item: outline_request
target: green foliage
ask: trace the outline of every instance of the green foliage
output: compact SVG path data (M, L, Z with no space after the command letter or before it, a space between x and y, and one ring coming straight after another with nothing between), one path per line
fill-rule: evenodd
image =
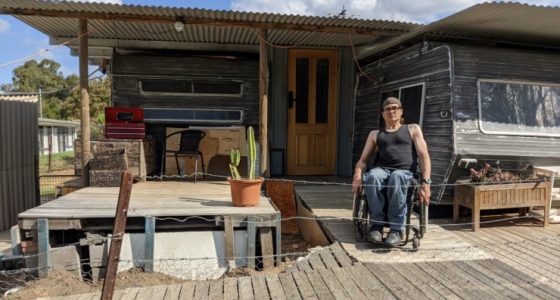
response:
M76 120L80 119L81 109L81 100L79 84L79 77L74 74L70 75L65 78L60 70L60 64L52 60L44 59L40 62L31 60L18 67L13 70L12 84L6 84L1 87L4 91L10 89L14 92L38 92L41 88L42 96L43 117L46 118L66 120ZM97 134L102 134L102 129L104 112L104 108L110 104L111 94L111 81L109 75L89 81L90 111L90 116L92 127L92 138Z
M70 169L74 168L74 151L67 151L65 152L55 153L51 155L51 171ZM48 154L39 156L39 173L44 174L49 172L48 158Z
M241 154L240 156L240 152L237 148L236 150L232 149L230 153L230 165L229 163L231 174L232 174L232 178L236 179L240 179L240 175L237 168L239 166L240 160Z
M249 126L247 130L248 148L248 152L250 165L249 172L249 179L255 179L255 175L256 153L256 144L255 139L254 130L252 126Z

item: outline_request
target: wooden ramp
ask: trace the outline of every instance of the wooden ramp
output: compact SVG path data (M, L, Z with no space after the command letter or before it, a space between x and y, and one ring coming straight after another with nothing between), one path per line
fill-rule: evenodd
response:
M421 241L421 251L415 252L410 251L412 247L411 243L402 249L398 248L391 249L375 248L369 242L357 242L352 219L352 194L350 186L296 186L296 196L301 203L308 208L312 215L319 219L328 235L331 239L339 241L344 249L359 262L418 262L485 259L492 258L489 254L461 238L453 232L447 231L438 225L430 224L427 233Z
M313 299L489 299L560 299L558 286L552 287L542 283L500 261L492 260L474 260L458 262L433 262L386 264L372 263L357 263L351 266L332 268L321 268L274 274L238 277L230 277L209 281L191 281L180 284L130 288L116 291L113 300L134 299L152 299L156 300L171 299ZM100 298L100 293L94 293L64 297L42 298L45 299L91 300Z

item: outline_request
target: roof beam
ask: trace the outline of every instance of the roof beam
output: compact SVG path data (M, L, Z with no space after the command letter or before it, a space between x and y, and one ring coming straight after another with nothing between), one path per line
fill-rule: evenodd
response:
M216 49L220 49L220 51L233 51L253 53L258 53L258 45L223 44L213 43L198 43L182 42L160 41L146 41L134 40L112 39L103 39L89 38L88 41L90 49L94 47L106 47L126 49L126 48L139 49L151 49L174 50L210 51L215 51ZM71 39L75 39L75 37L51 37L49 39L49 44L54 45L59 45L66 42ZM67 45L69 47L76 47L80 44L75 40L71 40Z
M174 23L178 21L185 23L187 25L203 25L223 27L231 27L250 28L268 30L286 30L305 31L335 33L347 33L363 35L392 36L399 36L406 32L397 30L381 30L332 26L306 25L252 21L220 20L209 18L195 17L173 16L141 15L131 15L119 13L93 12L79 12L56 10L48 10L32 8L0 8L0 14L20 16L33 16L84 19L111 20L141 22L164 23Z

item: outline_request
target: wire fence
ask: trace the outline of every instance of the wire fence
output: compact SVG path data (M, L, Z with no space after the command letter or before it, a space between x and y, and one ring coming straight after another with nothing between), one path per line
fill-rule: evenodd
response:
M221 255L179 257L175 256L146 259L143 253L132 253L122 256L119 262L119 270L136 269L142 270L147 265L152 266L154 271L172 275L184 280L212 278L236 267L245 268L249 259L254 259L257 267L262 266L265 260L270 259L281 261L285 268L294 268L299 271L297 265L307 261L311 271L318 270L313 267L313 254L325 260L325 251L334 257L348 255L348 251L342 249L321 248L317 250L288 252L277 255L263 255L258 253L254 256L242 255L228 257ZM98 280L103 278L106 265L106 248L102 251L103 255L94 258L90 255L91 247L77 241L56 246L74 246L80 254L74 262L66 260L62 265L39 267L38 260L46 253L28 252L24 255L4 255L0 260L0 292L4 293L36 282L42 272L71 271L93 291L99 287ZM492 240L485 242L469 242L458 246L448 247L421 246L419 249L403 248L368 247L360 250L370 254L392 257L385 262L412 263L424 260L476 260L493 257L486 254L488 248L505 249L523 249L534 244L546 244L560 246L560 233L549 232L534 237L530 236L517 241ZM51 200L62 193L61 188L63 184L73 180L79 180L78 176L57 175L53 176L41 176L42 202ZM258 226L274 226L273 222L293 220L306 221L310 220L322 222L327 221L347 222L351 227L352 222L363 219L348 217L297 217L282 218L274 221L266 220L244 221L244 226L253 223ZM131 212L140 217L152 217L157 221L187 223L195 219L215 223L218 228L225 221L220 218L208 218L199 216L181 217L154 217L132 207ZM346 186L350 189L352 184L345 182L339 182L279 179L266 179L266 180L291 182L297 184ZM427 224L428 228L433 227L454 229L473 226L472 222L453 224ZM184 179L193 178L195 174L188 175L148 176L144 178L151 180ZM503 218L480 222L480 224L489 224L534 218L529 216ZM361 288L355 291L378 293L389 293L390 286L385 285L377 289ZM532 281L523 280L507 282L510 284L531 286ZM107 247L111 235L104 235L97 242ZM435 278L423 283L427 286L442 284L441 280ZM330 290L326 293L349 293L352 289ZM448 284L460 285L470 283L463 281L447 281ZM214 178L227 178L224 175L205 174ZM560 284L560 274L551 279ZM321 292L314 294L319 297ZM391 222L384 222L388 226Z
M73 175L42 175L39 177L40 195L40 203L43 204L53 200L60 196L64 195L68 192L79 188L81 185L79 181L81 177Z
M156 272L171 274L178 278L170 283L181 282L185 280L200 279L205 276L214 280L226 273L226 277L230 276L239 277L238 273L227 273L232 266L231 261L235 261L238 266L246 266L247 259L252 258L256 259L258 265L268 258L280 258L287 272L304 272L311 278L321 272L332 272L324 270L329 268L329 259L333 261L336 268L346 269L341 272L353 272L352 267L360 264L343 265L339 258L348 254L343 248L317 247L307 251L286 253L278 255L236 256L232 257L218 256L146 259L142 258L124 257L119 260L119 270L136 269L141 271L148 262ZM55 276L61 276L57 271L63 270L73 273L75 280L82 280L87 292L94 292L100 288L99 280L103 277L107 261L106 257L78 259L74 262L67 262L62 265L41 268L36 265L41 253L27 255L3 257L0 261L0 291L3 293L26 286L40 278L40 272L54 272ZM424 288L429 289L442 285L447 286L454 285L463 287L468 286L475 289L494 287L499 291L503 284L532 289L543 281L527 277L521 278L512 274L507 278L473 278L465 275L459 276L452 270L440 270L441 275L449 274L449 277L440 276L426 277L420 282L383 283L376 287L374 283L366 286L357 286L353 289L340 287L340 289L328 288L324 291L315 289L314 294L318 296L324 293L329 294L340 292L345 293L354 292L392 295L396 289ZM389 252L397 252L403 255L400 263L416 263L418 255L427 257L440 256L437 261L446 261L445 255L461 253L461 261L475 261L480 258L475 255L469 256L476 250L484 250L490 247L504 248L526 248L529 244L542 243L560 245L560 233L533 238L512 242L504 242L496 241L443 249L426 247L415 251L393 248L372 248L363 251L382 254ZM560 283L560 274L556 273L556 277L550 275L549 279L556 283ZM126 276L120 276L117 281L127 281ZM80 247L80 242L65 245ZM108 243L110 237L102 239ZM374 271L372 276L380 276ZM354 275L347 273L349 279ZM378 278L383 281L388 278ZM302 268L303 261L306 267ZM145 272L142 276L148 276Z

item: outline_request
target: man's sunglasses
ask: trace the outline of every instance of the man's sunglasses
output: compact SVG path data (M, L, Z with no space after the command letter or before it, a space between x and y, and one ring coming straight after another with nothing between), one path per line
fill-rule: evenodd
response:
M388 107L383 109L384 112L391 112L396 111L401 109L403 107L397 106L393 107Z

